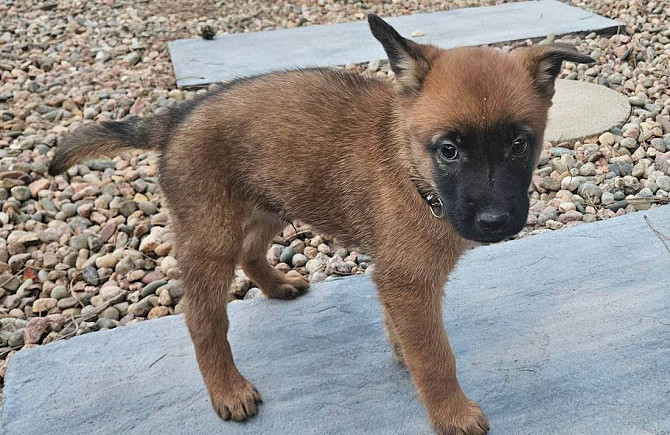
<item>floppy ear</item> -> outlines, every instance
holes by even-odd
[[[403,94],[409,96],[418,94],[421,89],[422,82],[429,70],[432,57],[439,51],[436,47],[418,44],[401,36],[395,29],[377,15],[370,13],[367,17],[372,34],[382,45],[388,57],[391,69],[395,74]]]
[[[582,54],[573,45],[556,43],[557,44],[539,45],[517,49],[513,53],[519,57],[530,74],[534,81],[535,86],[540,94],[548,98],[552,97],[554,93],[554,86],[555,80],[561,70],[562,62],[567,61],[590,64],[596,61],[590,57]]]

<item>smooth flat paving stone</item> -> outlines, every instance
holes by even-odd
[[[208,84],[272,71],[305,67],[344,65],[348,63],[359,63],[386,57],[381,46],[372,36],[365,21],[337,24],[310,26],[301,28],[223,35],[209,41],[202,39],[187,39],[167,42],[178,87]],[[388,18],[388,22],[407,38],[417,29],[425,35],[413,39],[418,42],[432,44],[445,48],[486,44],[563,34],[595,31],[604,32],[617,30],[619,24],[615,21],[554,0],[540,0],[486,7],[469,8]]]
[[[574,141],[595,136],[609,130],[614,126],[622,126],[629,118],[631,111],[631,107],[626,96],[602,85],[570,80],[556,80],[556,90],[549,113],[547,127],[545,133],[545,141]]]
[[[601,222],[472,250],[462,259],[448,286],[444,319],[456,354],[461,382],[465,391],[482,406],[492,425],[492,434],[667,434],[670,430],[670,254],[642,218],[646,214],[656,228],[670,235],[670,207],[666,206]],[[216,433],[235,434],[427,434],[431,432],[406,372],[393,362],[381,331],[380,316],[372,284],[364,276],[317,284],[303,299],[287,302],[256,299],[230,305],[232,322],[231,341],[240,370],[259,387],[264,399],[259,415],[244,425],[219,421],[212,411],[181,316],[164,318],[21,351],[9,361],[0,426],[2,434]]]

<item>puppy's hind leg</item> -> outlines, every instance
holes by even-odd
[[[229,286],[234,274],[235,265],[239,257],[242,230],[239,218],[229,210],[224,210],[221,214],[213,213],[208,225],[203,229],[203,222],[176,220],[176,231],[180,255],[179,261],[183,271],[183,281],[186,301],[185,318],[194,346],[197,359],[215,411],[224,420],[242,421],[256,414],[260,396],[256,388],[243,377],[235,366],[227,336],[229,325],[227,314],[227,302]],[[196,219],[200,214],[194,213],[189,215]]]
[[[393,357],[396,362],[400,364],[405,364],[403,351],[401,343],[395,326],[390,316],[387,312],[386,308],[382,305],[382,314],[384,330],[386,336],[389,343],[391,347]]]
[[[267,297],[277,299],[292,299],[305,293],[309,285],[307,279],[297,276],[289,276],[272,267],[267,261],[266,253],[272,238],[282,229],[283,221],[276,216],[260,210],[255,210],[251,213],[251,217],[245,224],[242,251],[242,268],[247,276],[258,285]]]

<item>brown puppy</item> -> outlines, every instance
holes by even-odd
[[[243,420],[256,414],[260,394],[236,369],[227,338],[227,292],[237,264],[271,298],[291,299],[305,292],[309,284],[302,278],[289,277],[272,268],[264,257],[270,241],[288,220],[299,218],[345,242],[361,247],[375,257],[375,275],[389,340],[397,358],[405,363],[434,428],[439,434],[487,432],[488,424],[478,406],[463,394],[456,376],[455,361],[442,323],[441,302],[446,278],[470,240],[493,242],[517,233],[525,223],[528,207],[527,191],[540,150],[548,111],[562,61],[593,62],[569,45],[547,45],[521,49],[509,54],[489,48],[440,49],[406,40],[377,16],[368,17],[372,32],[385,48],[398,84],[330,69],[291,71],[239,80],[148,119],[131,118],[118,124],[108,122],[80,129],[58,149],[49,170],[55,175],[83,158],[134,148],[154,149],[160,152],[160,183],[171,211],[187,300],[186,320],[214,409],[224,419]],[[299,159],[280,159],[285,154],[308,157],[314,164],[305,167]],[[395,255],[401,247],[414,262],[410,265]]]

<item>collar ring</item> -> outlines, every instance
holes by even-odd
[[[444,211],[444,206],[443,202],[440,197],[436,195],[430,194],[425,198],[430,208],[431,213],[435,218],[439,219],[443,218],[445,214]]]

